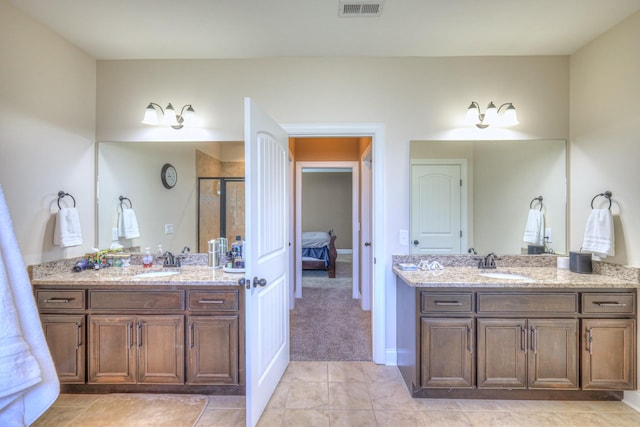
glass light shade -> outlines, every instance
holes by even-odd
[[[502,117],[501,124],[504,126],[511,126],[519,124],[515,107],[510,103],[507,107]]]
[[[152,104],[149,104],[145,111],[144,117],[142,121],[143,124],[152,125],[157,125],[161,122],[159,122],[159,118],[156,110],[153,106]]]
[[[498,116],[497,109],[494,103],[490,102],[485,113],[485,117],[484,118],[483,123],[487,125],[491,125],[495,124],[498,120]]]
[[[478,106],[474,103],[472,103],[469,107],[467,111],[465,119],[465,123],[469,125],[473,125],[479,122],[480,121],[479,116],[479,110]]]
[[[182,115],[184,121],[184,125],[194,124],[196,117],[195,112],[192,106],[190,105],[189,104]]]
[[[171,103],[169,103],[165,109],[164,114],[164,123],[167,125],[173,126],[177,126],[179,124],[178,123],[175,111]]]

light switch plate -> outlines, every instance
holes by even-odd
[[[399,244],[403,246],[408,246],[409,242],[409,237],[408,230],[399,230]]]
[[[546,227],[548,228],[545,228],[545,235],[544,235],[546,243],[551,243],[552,241],[552,230],[550,227]]]
[[[173,229],[173,224],[165,224],[165,234],[173,234],[174,230]]]
[[[118,241],[119,237],[118,236],[118,228],[114,227],[113,229],[112,227],[112,241]]]

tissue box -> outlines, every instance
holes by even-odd
[[[577,273],[588,274],[592,273],[592,253],[570,252],[570,271]]]

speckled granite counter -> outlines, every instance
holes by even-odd
[[[457,288],[461,287],[504,288],[609,288],[639,288],[640,284],[632,281],[599,274],[580,274],[551,267],[522,267],[500,268],[493,270],[483,270],[471,267],[447,267],[443,270],[437,271],[403,271],[396,266],[393,270],[404,282],[413,287],[442,287]],[[529,279],[507,279],[482,276],[481,273],[508,273],[526,276]]]
[[[472,267],[447,267],[443,270],[429,271],[403,271],[394,265],[394,272],[411,287],[454,287],[513,288],[629,288],[639,288],[640,283],[602,274],[580,274],[552,267],[515,267],[491,269],[480,269]],[[482,276],[481,273],[509,273],[525,276],[529,279],[515,279],[495,278]]]
[[[218,286],[238,286],[238,279],[245,276],[241,274],[224,272],[220,269],[213,269],[206,266],[187,265],[174,270],[180,272],[174,275],[157,277],[133,277],[138,274],[163,271],[162,267],[143,268],[140,266],[103,268],[98,270],[85,270],[80,272],[62,271],[55,271],[44,274],[38,274],[33,276],[31,281],[33,285],[57,285],[80,286],[107,285],[150,285],[154,286],[163,285],[176,285],[191,286],[195,285]]]

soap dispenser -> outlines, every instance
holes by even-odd
[[[150,252],[150,248],[146,246],[145,251],[145,253],[143,257],[143,268],[148,268],[152,267],[153,261],[153,257]]]

